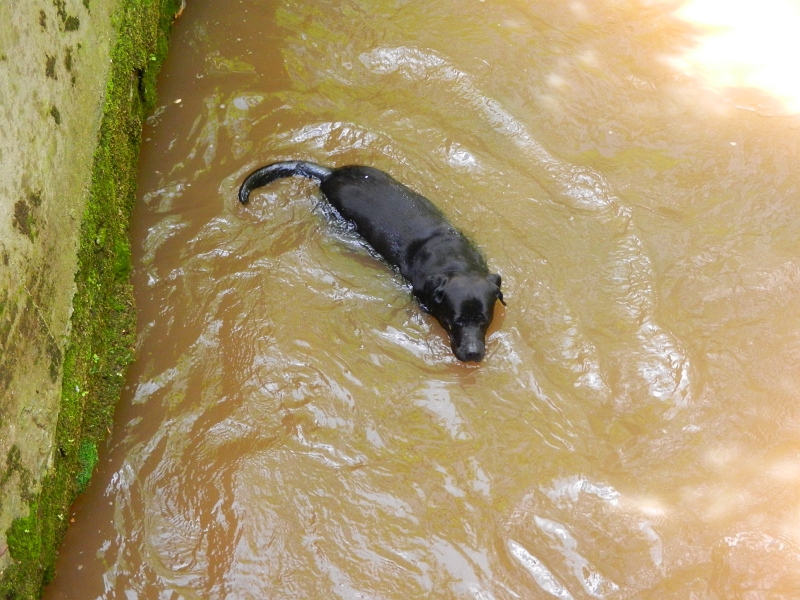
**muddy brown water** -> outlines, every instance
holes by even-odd
[[[133,231],[139,324],[138,360],[130,371],[116,426],[88,492],[78,502],[47,598],[204,599],[236,598],[715,599],[800,598],[800,145],[800,121],[774,89],[715,88],[690,57],[713,32],[658,2],[392,1],[191,1],[175,28],[172,51],[160,81],[161,106],[146,127]],[[499,310],[483,364],[466,366],[453,359],[440,327],[418,309],[405,283],[328,214],[313,182],[286,179],[254,194],[248,207],[236,204],[236,187],[251,169],[274,160],[304,158],[330,165],[370,163],[429,197],[483,248],[491,268],[502,275],[508,308]]]

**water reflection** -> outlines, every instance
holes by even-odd
[[[208,1],[188,4],[159,90],[165,104],[148,122],[134,226],[135,282],[140,317],[139,358],[131,371],[110,450],[77,513],[49,598],[421,598],[662,600],[760,598],[789,589],[800,560],[800,438],[800,203],[797,122],[743,111],[719,111],[675,93],[708,94],[662,60],[696,48],[699,29],[662,2],[459,1],[407,2]],[[310,181],[286,179],[256,193],[246,208],[236,203],[236,186],[255,165],[283,158],[305,158],[328,164],[365,163],[381,167],[432,199],[482,246],[509,293],[488,336],[488,358],[477,367],[457,363],[445,335],[415,304],[405,283],[364,248],[352,230],[333,218]]]
[[[702,33],[697,41],[697,45],[675,60],[675,64],[687,73],[699,78],[723,96],[730,98],[739,106],[773,114],[795,114],[800,112],[800,78],[797,74],[797,61],[800,56],[800,4],[794,0],[763,0],[756,2],[745,0],[689,0],[675,13],[681,18],[699,27]],[[767,97],[748,96],[748,89],[759,91],[775,100],[772,104]]]

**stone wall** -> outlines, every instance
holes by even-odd
[[[134,198],[136,170],[142,121],[155,102],[155,77],[166,53],[168,30],[181,0],[0,0],[0,598],[34,598],[53,574],[56,547],[63,537],[72,500],[86,485],[98,456],[98,446],[106,436],[132,350],[135,323],[128,276],[130,265],[128,221]]]

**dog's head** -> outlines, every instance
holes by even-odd
[[[496,274],[483,275],[471,273],[451,275],[439,274],[430,277],[426,283],[424,292],[426,308],[440,323],[448,333],[453,352],[457,359],[465,362],[482,360],[485,354],[485,335],[494,315],[494,309],[497,299],[505,305],[501,289],[501,276]]]

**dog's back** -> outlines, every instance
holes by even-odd
[[[321,190],[327,199],[345,219],[354,223],[359,234],[380,254],[390,263],[398,267],[403,275],[413,283],[415,267],[426,260],[418,252],[430,243],[455,245],[448,254],[452,258],[458,257],[472,264],[477,260],[482,267],[484,261],[463,235],[450,225],[444,215],[426,198],[400,183],[384,172],[370,167],[358,166],[349,166],[335,170],[321,182]]]

